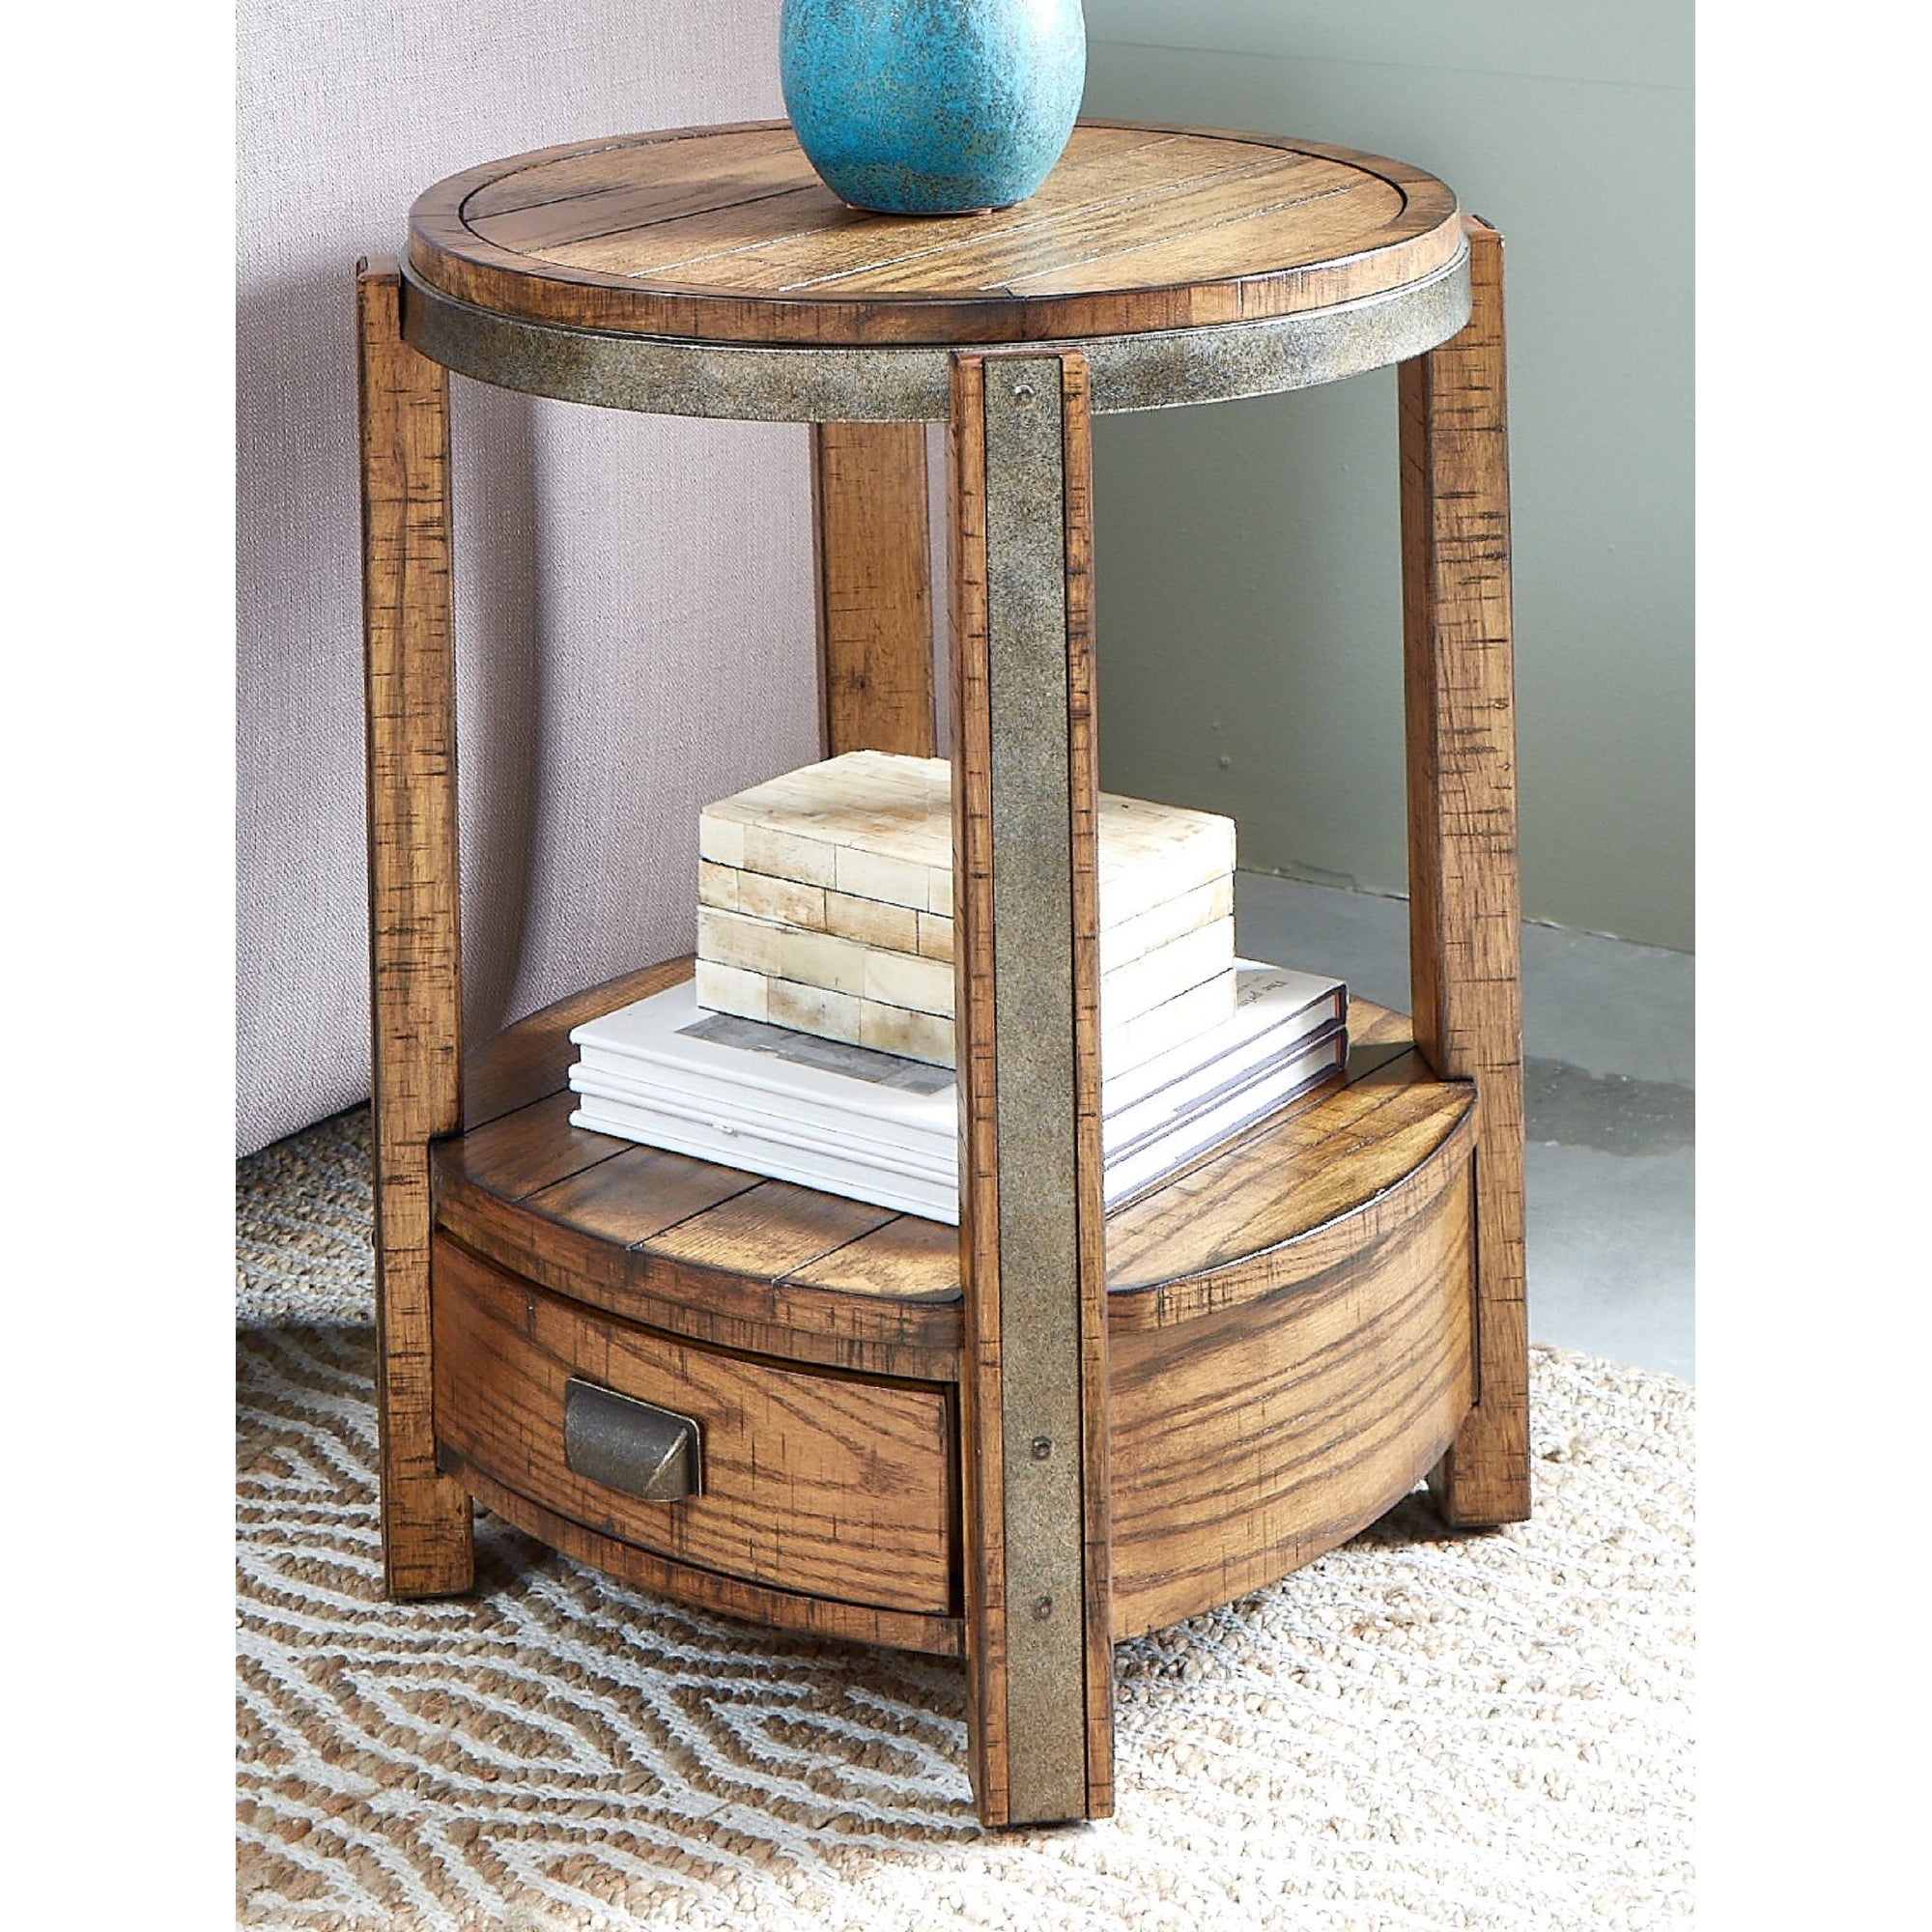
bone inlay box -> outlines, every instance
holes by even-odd
[[[696,992],[706,1008],[948,1065],[953,1065],[952,843],[949,761],[861,751],[789,773],[705,808],[700,818]],[[1124,1068],[1165,1042],[1229,1018],[1234,1008],[1233,821],[1225,817],[1102,793],[1099,802],[1099,890],[1102,1048],[1110,1070]]]

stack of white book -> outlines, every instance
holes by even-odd
[[[700,1007],[950,1067],[954,1064],[953,856],[950,762],[862,750],[789,772],[704,808],[700,817],[696,992]],[[1117,1069],[1152,1058],[1230,1019],[1235,1003],[1233,894],[1236,826],[1222,815],[1102,793],[1097,808],[1098,991],[1103,1064]]]
[[[572,1124],[942,1222],[957,1224],[959,1196],[956,1084],[951,1069],[750,1019],[702,1010],[691,980],[574,1029],[570,1037],[582,1055],[569,1075],[580,1101]],[[1102,1116],[1103,1195],[1110,1209],[1151,1190],[1194,1161],[1259,1124],[1341,1067],[1347,1058],[1346,988],[1335,980],[1250,961],[1236,961],[1234,1016],[1132,1067],[1115,1069],[1103,1052]]]

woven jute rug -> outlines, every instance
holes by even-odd
[[[370,1928],[930,1928],[942,1925],[1092,1928],[1635,1928],[1681,1921],[1691,1914],[1691,1392],[1680,1381],[1542,1348],[1534,1359],[1535,1520],[1496,1534],[1447,1536],[1416,1496],[1360,1538],[1267,1590],[1117,1652],[1119,1815],[1098,1826],[986,1834],[967,1800],[962,1674],[952,1664],[761,1631],[681,1610],[611,1583],[479,1514],[477,1593],[469,1600],[392,1605],[380,1595],[365,1114],[324,1122],[241,1167],[239,1332],[239,1920],[249,1927]]]

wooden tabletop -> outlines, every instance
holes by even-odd
[[[1019,341],[1115,335],[1283,316],[1401,288],[1451,264],[1463,243],[1455,195],[1439,181],[1405,164],[1336,148],[1268,136],[1112,123],[1082,123],[1047,183],[1027,203],[974,215],[921,219],[864,213],[841,203],[812,173],[785,122],[653,133],[581,143],[484,164],[429,188],[411,213],[410,267],[428,285],[484,309],[557,325],[732,343],[888,344]]]

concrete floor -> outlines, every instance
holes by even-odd
[[[1690,1378],[1693,1374],[1693,957],[1552,926],[1527,924],[1522,931],[1527,1130],[1527,1251],[1530,1338]],[[1236,880],[1237,936],[1243,955],[1336,974],[1366,1000],[1407,1009],[1407,909],[1405,901],[1244,872]]]

